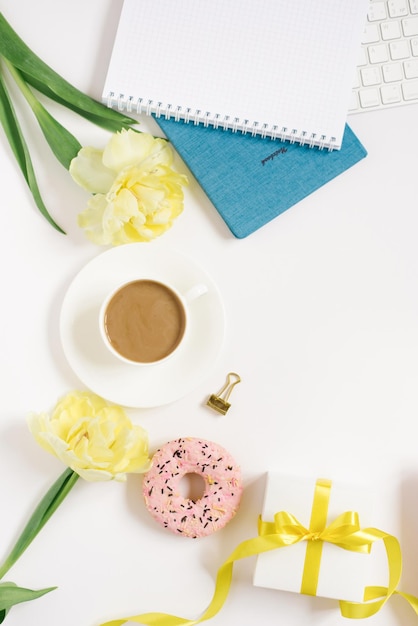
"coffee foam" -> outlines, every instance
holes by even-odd
[[[119,289],[111,298],[106,308],[104,319],[105,331],[110,344],[116,352],[125,358],[138,363],[150,363],[158,361],[170,355],[180,343],[185,331],[186,319],[186,314],[182,303],[176,294],[167,286],[156,281],[145,279],[130,282]]]

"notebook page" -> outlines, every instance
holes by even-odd
[[[362,32],[367,13],[368,0],[257,0],[166,0],[125,0],[103,93],[104,100],[118,106],[147,112],[166,113],[188,119],[223,125],[226,119],[228,126],[268,135],[287,134],[297,140],[302,136],[308,139],[313,135],[340,147],[345,124]]]

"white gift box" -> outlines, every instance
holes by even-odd
[[[371,554],[354,552],[324,541],[323,543],[316,596],[359,602],[363,601],[364,589],[367,584]],[[309,529],[316,482],[316,478],[291,477],[274,473],[268,473],[261,520],[273,523],[275,514],[280,511],[285,511],[293,515],[305,528]],[[266,552],[257,556],[253,582],[257,586],[300,593],[308,541],[304,540],[298,543]],[[363,486],[355,486],[331,482],[326,527],[345,511],[358,512],[361,528],[369,527],[372,513],[371,491]]]

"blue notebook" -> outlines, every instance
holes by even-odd
[[[341,149],[332,151],[315,148],[228,131],[162,117],[155,120],[197,180],[235,237],[244,238],[263,226],[365,157],[367,152],[350,127],[346,124]]]

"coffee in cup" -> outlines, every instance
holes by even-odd
[[[148,364],[158,363],[166,359],[174,353],[184,339],[188,322],[188,301],[201,295],[208,289],[203,285],[197,285],[183,296],[172,287],[162,282],[146,278],[131,281],[119,287],[107,297],[101,309],[100,318],[101,333],[106,344],[113,354],[125,361],[136,364]]]

